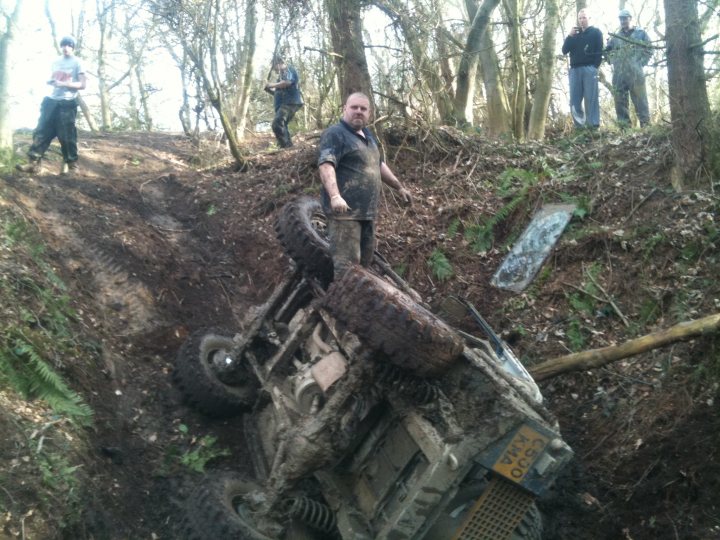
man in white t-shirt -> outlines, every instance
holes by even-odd
[[[40,161],[55,137],[59,140],[63,157],[63,173],[77,170],[78,153],[77,146],[77,130],[75,124],[77,113],[77,99],[78,91],[84,89],[86,85],[85,72],[74,53],[76,43],[74,37],[66,36],[59,42],[63,54],[52,65],[52,74],[48,82],[52,89],[50,95],[44,98],[41,105],[41,112],[37,127],[33,133],[33,142],[28,152],[28,164],[16,167],[21,171],[33,173],[39,170]]]

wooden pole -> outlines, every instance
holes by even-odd
[[[536,381],[542,381],[567,372],[596,368],[620,359],[639,354],[674,342],[687,340],[700,335],[716,332],[720,329],[720,313],[696,320],[680,323],[670,328],[640,337],[621,344],[572,354],[546,361],[527,369]]]

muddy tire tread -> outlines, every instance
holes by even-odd
[[[318,213],[322,213],[322,206],[318,200],[308,197],[302,197],[285,205],[279,215],[275,225],[276,234],[285,251],[307,274],[320,280],[324,285],[328,285],[333,279],[333,264],[328,241],[319,234],[312,225],[312,216]]]
[[[324,307],[335,317],[355,333],[368,345],[387,354],[393,363],[420,376],[431,377],[440,375],[448,369],[462,353],[463,341],[453,329],[407,296],[367,270],[354,265],[329,287],[323,302]]]

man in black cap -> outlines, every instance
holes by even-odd
[[[40,119],[33,133],[33,142],[28,152],[28,164],[16,166],[22,172],[36,173],[39,169],[41,159],[55,137],[59,140],[63,159],[62,174],[66,174],[69,170],[77,171],[78,165],[77,133],[76,124],[78,91],[84,89],[86,85],[85,72],[74,53],[76,43],[74,37],[66,36],[59,42],[63,54],[52,65],[52,74],[47,83],[51,88],[50,95],[44,98],[41,105]]]
[[[618,124],[622,127],[630,126],[629,105],[629,96],[632,102],[642,128],[649,124],[650,119],[644,69],[652,56],[649,37],[643,29],[631,26],[632,16],[628,10],[624,9],[619,12],[620,30],[608,40],[605,52],[609,62],[613,67],[613,75],[612,82],[616,113]]]

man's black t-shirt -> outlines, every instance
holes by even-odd
[[[333,214],[331,207],[329,197],[325,189],[322,190],[322,203],[325,213],[336,219],[355,220],[375,220],[381,184],[379,149],[375,138],[367,128],[363,128],[364,138],[357,134],[349,124],[342,120],[325,130],[320,138],[318,164],[331,163],[335,168],[337,182],[341,195],[350,207],[348,212],[341,214]]]

